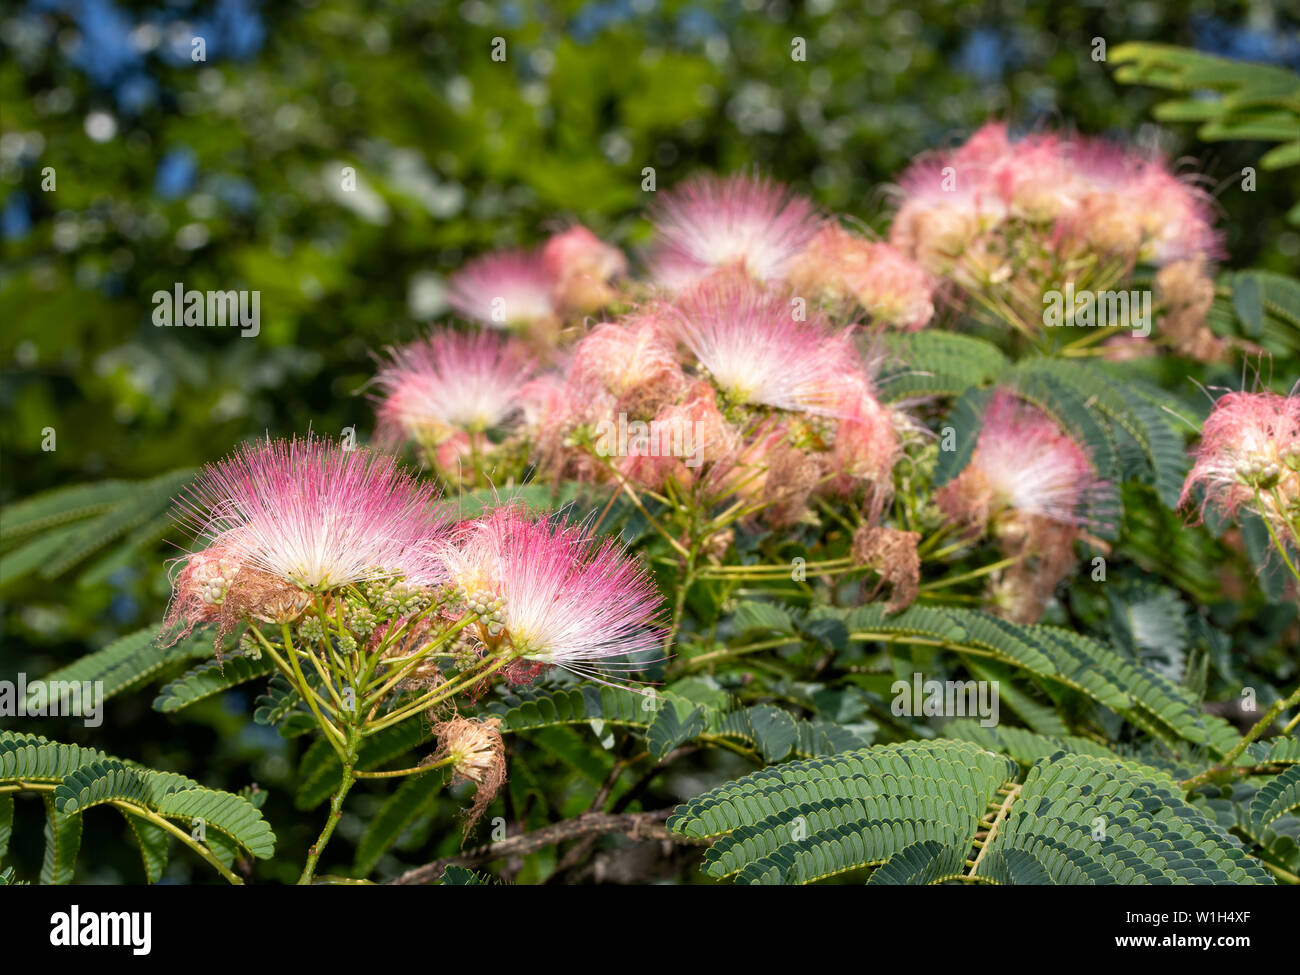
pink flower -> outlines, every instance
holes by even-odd
[[[1008,392],[999,390],[989,402],[977,444],[968,466],[957,479],[936,492],[936,501],[948,517],[981,525],[1001,511],[1038,516],[1064,525],[1079,526],[1085,522],[1084,503],[1090,493],[1101,486],[1086,453],[1051,417]]]
[[[419,483],[388,457],[360,449],[347,449],[309,434],[306,438],[263,442],[239,447],[229,458],[205,468],[179,502],[181,520],[201,536],[210,537],[220,566],[237,565],[240,577],[251,569],[308,592],[324,592],[367,580],[403,576],[414,585],[438,584],[445,573],[435,554],[447,532],[442,515],[433,507],[434,489]],[[177,579],[181,588],[209,579],[210,554],[196,567],[188,563]]]
[[[928,269],[946,274],[956,270],[959,280],[980,279],[973,269],[963,277],[960,266],[968,249],[969,261],[982,259],[983,247],[972,247],[980,237],[1017,221],[1038,227],[1043,248],[1056,249],[1073,240],[1128,261],[1140,260],[1159,266],[1186,259],[1215,259],[1223,253],[1219,236],[1214,230],[1209,196],[1172,172],[1163,158],[1134,152],[1102,140],[1039,133],[1011,141],[1003,123],[988,123],[954,152],[927,155],[912,165],[899,180],[901,202],[891,230],[891,242]]]
[[[614,282],[627,273],[627,260],[620,250],[604,243],[583,226],[574,226],[548,239],[541,256],[546,269],[556,283],[555,297],[558,304],[577,315],[590,314],[608,304],[615,297]]]
[[[172,639],[173,644],[196,627],[218,620],[231,587],[242,569],[239,557],[229,545],[215,544],[184,558],[173,582],[173,595],[163,627],[164,632],[179,624],[183,627]]]
[[[718,268],[738,267],[761,281],[784,278],[791,260],[809,243],[822,221],[811,202],[780,184],[747,175],[725,177],[700,176],[664,193],[654,207],[655,243],[650,263],[655,281],[669,290],[678,291]]]
[[[894,327],[909,330],[919,329],[929,322],[934,312],[933,286],[928,273],[890,244],[872,242],[851,233],[837,225],[828,223],[792,263],[790,274],[791,287],[815,299],[865,309],[875,321]]]
[[[834,486],[839,493],[847,493],[863,482],[872,489],[871,502],[874,516],[891,499],[893,492],[893,470],[903,453],[894,413],[880,404],[869,384],[865,384],[846,400],[837,427],[834,448],[834,462],[839,475]]]
[[[393,444],[407,439],[438,444],[460,432],[478,433],[508,423],[521,409],[521,389],[533,376],[533,361],[519,342],[490,333],[471,334],[442,330],[424,339],[390,351],[390,361],[378,374],[373,382],[380,390],[378,411],[380,439]]]
[[[832,331],[826,320],[814,311],[807,311],[808,321],[796,320],[796,307],[789,297],[766,289],[744,275],[734,271],[717,273],[681,295],[675,307],[677,337],[689,348],[708,377],[733,403],[765,406],[817,414],[831,414],[860,366],[847,333]]]
[[[1194,466],[1184,484],[1180,504],[1187,502],[1197,485],[1204,489],[1204,505],[1212,505],[1231,517],[1244,507],[1284,525],[1286,512],[1278,508],[1279,497],[1284,505],[1300,504],[1300,394],[1285,396],[1270,392],[1252,393],[1228,393],[1218,400],[1204,424]]]
[[[487,637],[505,639],[521,659],[561,667],[583,676],[598,677],[600,670],[636,670],[643,665],[634,661],[616,661],[612,658],[658,649],[663,634],[656,627],[660,598],[646,571],[613,541],[599,542],[582,527],[533,516],[519,506],[503,506],[463,528],[455,544],[443,549],[451,580],[471,602],[495,607],[500,632]]]
[[[718,410],[713,387],[701,381],[692,386],[683,403],[663,407],[651,422],[646,442],[634,444],[620,465],[620,472],[633,481],[654,490],[661,490],[670,479],[682,488],[689,487],[704,465],[724,461],[733,455],[740,443],[740,435]]]
[[[612,408],[636,409],[648,405],[651,411],[659,404],[673,399],[685,389],[686,379],[679,364],[676,345],[661,319],[652,313],[627,317],[617,324],[601,324],[581,340],[575,348],[567,373],[568,386],[574,400],[595,405],[603,401]]]
[[[554,295],[557,282],[540,254],[524,251],[505,251],[482,256],[470,261],[449,280],[448,300],[454,310],[464,318],[494,328],[518,328],[553,320],[556,314]]]

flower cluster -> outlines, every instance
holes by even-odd
[[[584,528],[535,519],[518,506],[505,504],[476,519],[455,523],[429,486],[419,483],[390,457],[309,437],[247,446],[203,471],[181,504],[182,517],[204,544],[179,562],[167,624],[175,641],[199,625],[216,623],[218,640],[239,625],[249,623],[257,637],[262,622],[295,629],[303,641],[366,658],[401,659],[455,636],[473,636],[467,650],[474,665],[492,658],[503,670],[523,662],[536,670],[554,665],[589,674],[608,664],[614,670],[634,670],[637,664],[610,660],[658,645],[657,591],[638,564],[613,543],[598,544]],[[292,646],[262,646],[292,656]]]
[[[1300,391],[1287,396],[1269,392],[1224,394],[1215,404],[1203,427],[1194,465],[1184,484],[1181,501],[1186,504],[1197,490],[1202,493],[1202,508],[1210,507],[1231,518],[1244,510],[1260,516],[1278,541],[1300,551]]]
[[[1074,563],[1074,544],[1091,519],[1090,505],[1103,487],[1085,450],[1047,414],[1003,389],[991,396],[971,460],[959,476],[935,492],[935,503],[953,524],[975,535],[991,534],[1013,563],[994,580],[994,600],[1009,618],[1027,622],[1037,619],[1049,597]]]
[[[472,280],[479,295],[510,291],[509,280],[534,297],[549,287],[548,321],[566,316],[555,282],[568,281],[592,300],[568,302],[568,312],[618,306],[625,312],[564,333],[536,356],[519,340],[495,335],[466,339],[446,330],[392,352],[375,382],[382,442],[411,441],[447,484],[500,483],[535,470],[566,478],[631,484],[643,490],[680,497],[693,493],[707,506],[729,501],[776,524],[800,520],[813,493],[860,497],[876,512],[891,496],[893,471],[909,421],[880,402],[871,368],[851,328],[834,323],[864,311],[877,327],[918,328],[934,314],[930,276],[893,247],[852,235],[782,185],[743,175],[722,179],[704,176],[663,194],[656,206],[650,287],[615,300],[610,289],[627,264],[580,226],[553,238],[532,258],[513,252],[478,258],[453,278],[454,307],[467,317],[492,324],[463,300]],[[491,268],[501,275],[487,285]]]
[[[1043,321],[1044,294],[1072,283],[1075,290],[1105,291],[1124,281],[1137,263],[1158,267],[1156,282],[1166,312],[1162,331],[1180,351],[1210,357],[1217,348],[1203,325],[1213,295],[1212,262],[1221,255],[1221,241],[1213,226],[1210,198],[1190,181],[1178,177],[1161,157],[1141,154],[1102,140],[1044,133],[1011,140],[1004,124],[988,123],[956,150],[920,158],[899,179],[899,207],[890,231],[890,242],[928,271],[947,280],[997,316],[1033,334]]]
[[[616,283],[627,271],[626,259],[620,251],[603,243],[584,227],[575,226],[550,238],[539,251],[511,251],[486,255],[471,261],[450,280],[448,299],[454,311],[466,319],[491,328],[520,331],[542,341],[548,340],[563,319],[595,312],[614,300]]]
[[[757,282],[786,289],[796,296],[838,312],[864,311],[880,325],[911,330],[927,325],[934,312],[932,278],[893,246],[854,235],[818,212],[811,202],[785,187],[760,178],[741,175],[724,178],[703,175],[664,194],[654,208],[655,236],[650,261],[653,280],[660,288],[675,293],[694,286],[717,270],[739,270]]]

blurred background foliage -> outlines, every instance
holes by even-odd
[[[881,232],[888,224],[888,184],[917,152],[956,144],[991,115],[1022,129],[1060,125],[1160,147],[1205,173],[1223,211],[1230,267],[1293,272],[1300,260],[1300,234],[1283,216],[1300,196],[1300,167],[1260,173],[1255,191],[1243,192],[1240,175],[1271,143],[1197,143],[1193,124],[1155,129],[1150,111],[1168,93],[1117,84],[1094,42],[1161,41],[1233,57],[1300,69],[1299,8],[1286,2],[941,0],[675,2],[618,0],[530,3],[253,0],[147,3],[106,0],[34,0],[9,6],[0,20],[0,362],[1,366],[0,503],[76,481],[150,476],[217,458],[245,437],[352,428],[365,440],[373,422],[363,394],[375,349],[411,338],[443,315],[445,275],[483,249],[534,243],[559,222],[577,220],[634,253],[645,236],[643,168],[653,167],[661,189],[700,169],[759,168]],[[286,878],[320,824],[290,807],[297,743],[246,720],[250,696],[233,692],[172,718],[152,712],[148,692],[114,698],[99,729],[51,720],[40,730],[236,791],[253,780],[272,792],[265,811],[278,833]],[[162,616],[166,566],[161,558],[128,560],[82,579],[27,577],[1,590],[4,673],[44,674]],[[246,339],[233,329],[156,329],[149,296],[178,282],[191,289],[261,291],[262,332]],[[119,855],[86,863],[79,880],[139,880],[136,852],[119,843]],[[404,847],[442,832],[441,852],[456,848],[455,805],[446,802]],[[340,835],[355,841],[383,791],[377,789],[345,818]],[[1239,363],[1203,373],[1204,381],[1240,386]],[[598,783],[605,773],[575,749],[575,772]],[[1294,361],[1274,365],[1283,386],[1300,373]],[[179,857],[168,877],[185,880],[193,864]],[[494,37],[506,39],[506,61],[491,60]],[[341,190],[345,166],[356,170],[356,192]],[[796,37],[806,42],[806,62],[791,59]],[[122,830],[107,816],[87,829]],[[1258,625],[1274,635],[1287,618]],[[41,449],[51,427],[57,449]]]

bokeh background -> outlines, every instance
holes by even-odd
[[[1282,217],[1300,193],[1296,170],[1261,175],[1255,193],[1240,191],[1240,175],[1269,145],[1196,142],[1191,126],[1155,130],[1149,111],[1163,93],[1117,84],[1094,46],[1150,39],[1300,70],[1300,6],[1293,2],[924,0],[671,2],[636,0],[519,3],[311,0],[132,3],[110,0],[28,0],[0,14],[0,405],[0,503],[84,480],[143,477],[217,458],[246,437],[351,428],[364,440],[373,424],[364,395],[372,350],[410,339],[443,315],[446,274],[484,249],[534,243],[555,226],[575,219],[634,254],[647,231],[642,169],[653,166],[661,189],[698,170],[760,169],[880,232],[888,225],[888,184],[917,152],[956,144],[991,116],[1023,129],[1062,126],[1164,148],[1204,171],[1221,202],[1231,266],[1293,271],[1300,263],[1300,235]],[[49,719],[40,730],[233,790],[254,781],[271,792],[266,812],[277,831],[288,880],[320,819],[292,812],[288,789],[300,745],[247,721],[248,697],[235,692],[168,719],[151,711],[149,692],[112,699],[102,728]],[[93,572],[0,581],[0,676],[44,674],[160,617],[166,600],[165,548]],[[260,290],[262,326],[256,339],[229,329],[155,329],[150,295],[179,281],[196,290]],[[140,881],[137,853],[120,841],[120,819],[90,816],[79,881]],[[378,794],[359,794],[341,829],[340,857]],[[176,857],[168,880],[213,879],[186,856]],[[20,804],[20,830],[40,836],[39,804]],[[454,803],[424,833],[456,834]],[[410,837],[411,863],[431,858],[421,836]],[[356,170],[357,191],[341,190],[343,167]],[[795,38],[806,41],[807,61],[791,60]],[[505,38],[506,60],[490,58],[495,37]],[[41,449],[47,427],[55,429],[56,450]],[[15,854],[30,869],[36,845]]]

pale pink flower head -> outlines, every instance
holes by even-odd
[[[706,382],[697,381],[688,392],[683,402],[663,407],[649,424],[645,437],[630,444],[628,454],[619,465],[620,472],[634,482],[654,490],[661,490],[670,479],[680,487],[689,487],[704,465],[723,461],[732,456],[740,444],[740,434],[719,411],[713,387]]]
[[[657,624],[661,598],[645,570],[613,540],[599,541],[581,526],[532,515],[519,506],[507,505],[464,527],[458,539],[444,551],[451,582],[466,594],[468,601],[496,606],[494,618],[501,629],[493,636],[505,640],[520,659],[563,668],[580,675],[598,678],[601,672],[638,669],[644,664],[612,659],[658,648],[663,637]]]
[[[699,176],[661,195],[654,208],[655,242],[650,262],[655,282],[672,291],[680,290],[717,269],[735,267],[762,281],[783,279],[793,258],[808,244],[823,222],[810,200],[792,193],[787,187],[758,177],[739,174],[727,177]]]
[[[1068,155],[1069,143],[1052,134],[1034,134],[1012,143],[1008,153],[993,166],[992,178],[1011,215],[1035,223],[1050,223],[1070,215],[1078,204],[1080,187]]]
[[[676,344],[659,314],[643,313],[623,319],[618,323],[606,323],[598,326],[576,345],[568,370],[568,382],[571,393],[577,401],[591,401],[609,398],[616,404],[634,408],[639,405],[648,405],[653,409],[660,403],[673,399],[685,389],[686,379],[679,364]]]
[[[558,373],[547,372],[531,380],[520,389],[520,401],[522,412],[522,426],[529,431],[536,433],[559,432],[569,425],[578,413],[578,404],[574,402],[564,377]]]
[[[373,381],[380,391],[378,398],[379,437],[387,443],[399,443],[407,439],[422,443],[439,444],[458,433],[477,433],[509,423],[521,410],[521,390],[534,374],[534,362],[520,342],[494,333],[467,333],[441,329],[425,339],[391,350],[389,359]]]
[[[818,311],[798,307],[789,295],[768,290],[747,276],[734,272],[719,272],[686,291],[674,305],[676,336],[687,346],[709,378],[732,403],[827,415],[834,414],[849,378],[856,369],[856,355],[847,334],[834,332]],[[798,320],[798,311],[806,312],[807,321]]]
[[[585,227],[576,225],[548,239],[541,256],[546,269],[556,283],[555,298],[560,306],[577,315],[591,314],[608,304],[616,297],[615,282],[627,273],[627,259],[619,249],[604,243]]]
[[[928,323],[934,312],[934,286],[929,275],[917,264],[892,245],[870,241],[853,234],[836,224],[828,222],[792,264],[789,279],[791,287],[797,292],[830,304],[866,310],[874,322],[905,330],[919,329]]]
[[[1161,159],[1153,159],[1145,162],[1133,184],[1131,198],[1135,219],[1142,231],[1141,259],[1158,267],[1184,260],[1203,259],[1214,260],[1223,256],[1221,237],[1213,225],[1213,210],[1211,198],[1188,179],[1181,179],[1167,168]]]
[[[1097,249],[1162,267],[1183,260],[1211,261],[1223,256],[1220,234],[1215,230],[1212,198],[1191,179],[1176,175],[1162,156],[1134,151],[1104,139],[1075,138],[1067,147],[1073,180],[1078,187],[1079,204],[1070,229]]]
[[[182,628],[173,638],[173,642],[188,634],[193,628],[217,621],[230,590],[242,568],[238,555],[230,545],[219,543],[184,557],[174,578],[172,599],[163,626],[164,633],[179,623]]]
[[[503,251],[474,258],[450,278],[447,300],[456,313],[469,320],[496,329],[518,329],[554,320],[557,313],[554,296],[557,282],[538,253],[525,251]]]
[[[1300,394],[1285,396],[1267,391],[1258,393],[1236,392],[1221,396],[1204,423],[1194,465],[1185,482],[1179,504],[1186,503],[1198,485],[1204,490],[1204,505],[1210,505],[1232,517],[1243,507],[1271,517],[1278,514],[1274,490],[1285,504],[1300,502]]]
[[[902,455],[902,445],[894,413],[880,403],[869,384],[864,383],[844,404],[845,408],[837,424],[834,447],[835,470],[839,473],[832,487],[845,494],[863,484],[871,488],[871,500],[875,514],[893,495],[893,471]]]
[[[989,121],[984,124],[971,135],[964,144],[948,153],[946,157],[959,172],[986,174],[991,172],[1012,153],[1012,143],[1007,125],[1003,122]]]
[[[403,576],[414,585],[439,584],[444,572],[435,554],[446,533],[444,517],[434,508],[434,490],[401,469],[392,457],[342,446],[311,435],[301,439],[269,441],[240,446],[229,458],[206,467],[178,502],[181,520],[218,549],[220,566],[239,565],[239,577],[251,570],[307,592],[324,592],[368,580]]]
[[[981,524],[1000,511],[1037,516],[1064,525],[1081,526],[1088,522],[1087,505],[1091,494],[1101,486],[1086,452],[1046,413],[1008,392],[1000,390],[990,399],[976,447],[967,467],[958,478],[936,492],[936,502],[951,519]]]
[[[931,273],[943,274],[949,271],[962,254],[978,237],[999,225],[1007,217],[1007,208],[985,168],[974,166],[958,170],[947,158],[928,155],[913,163],[899,179],[897,195],[899,203],[889,234],[890,243]]]

